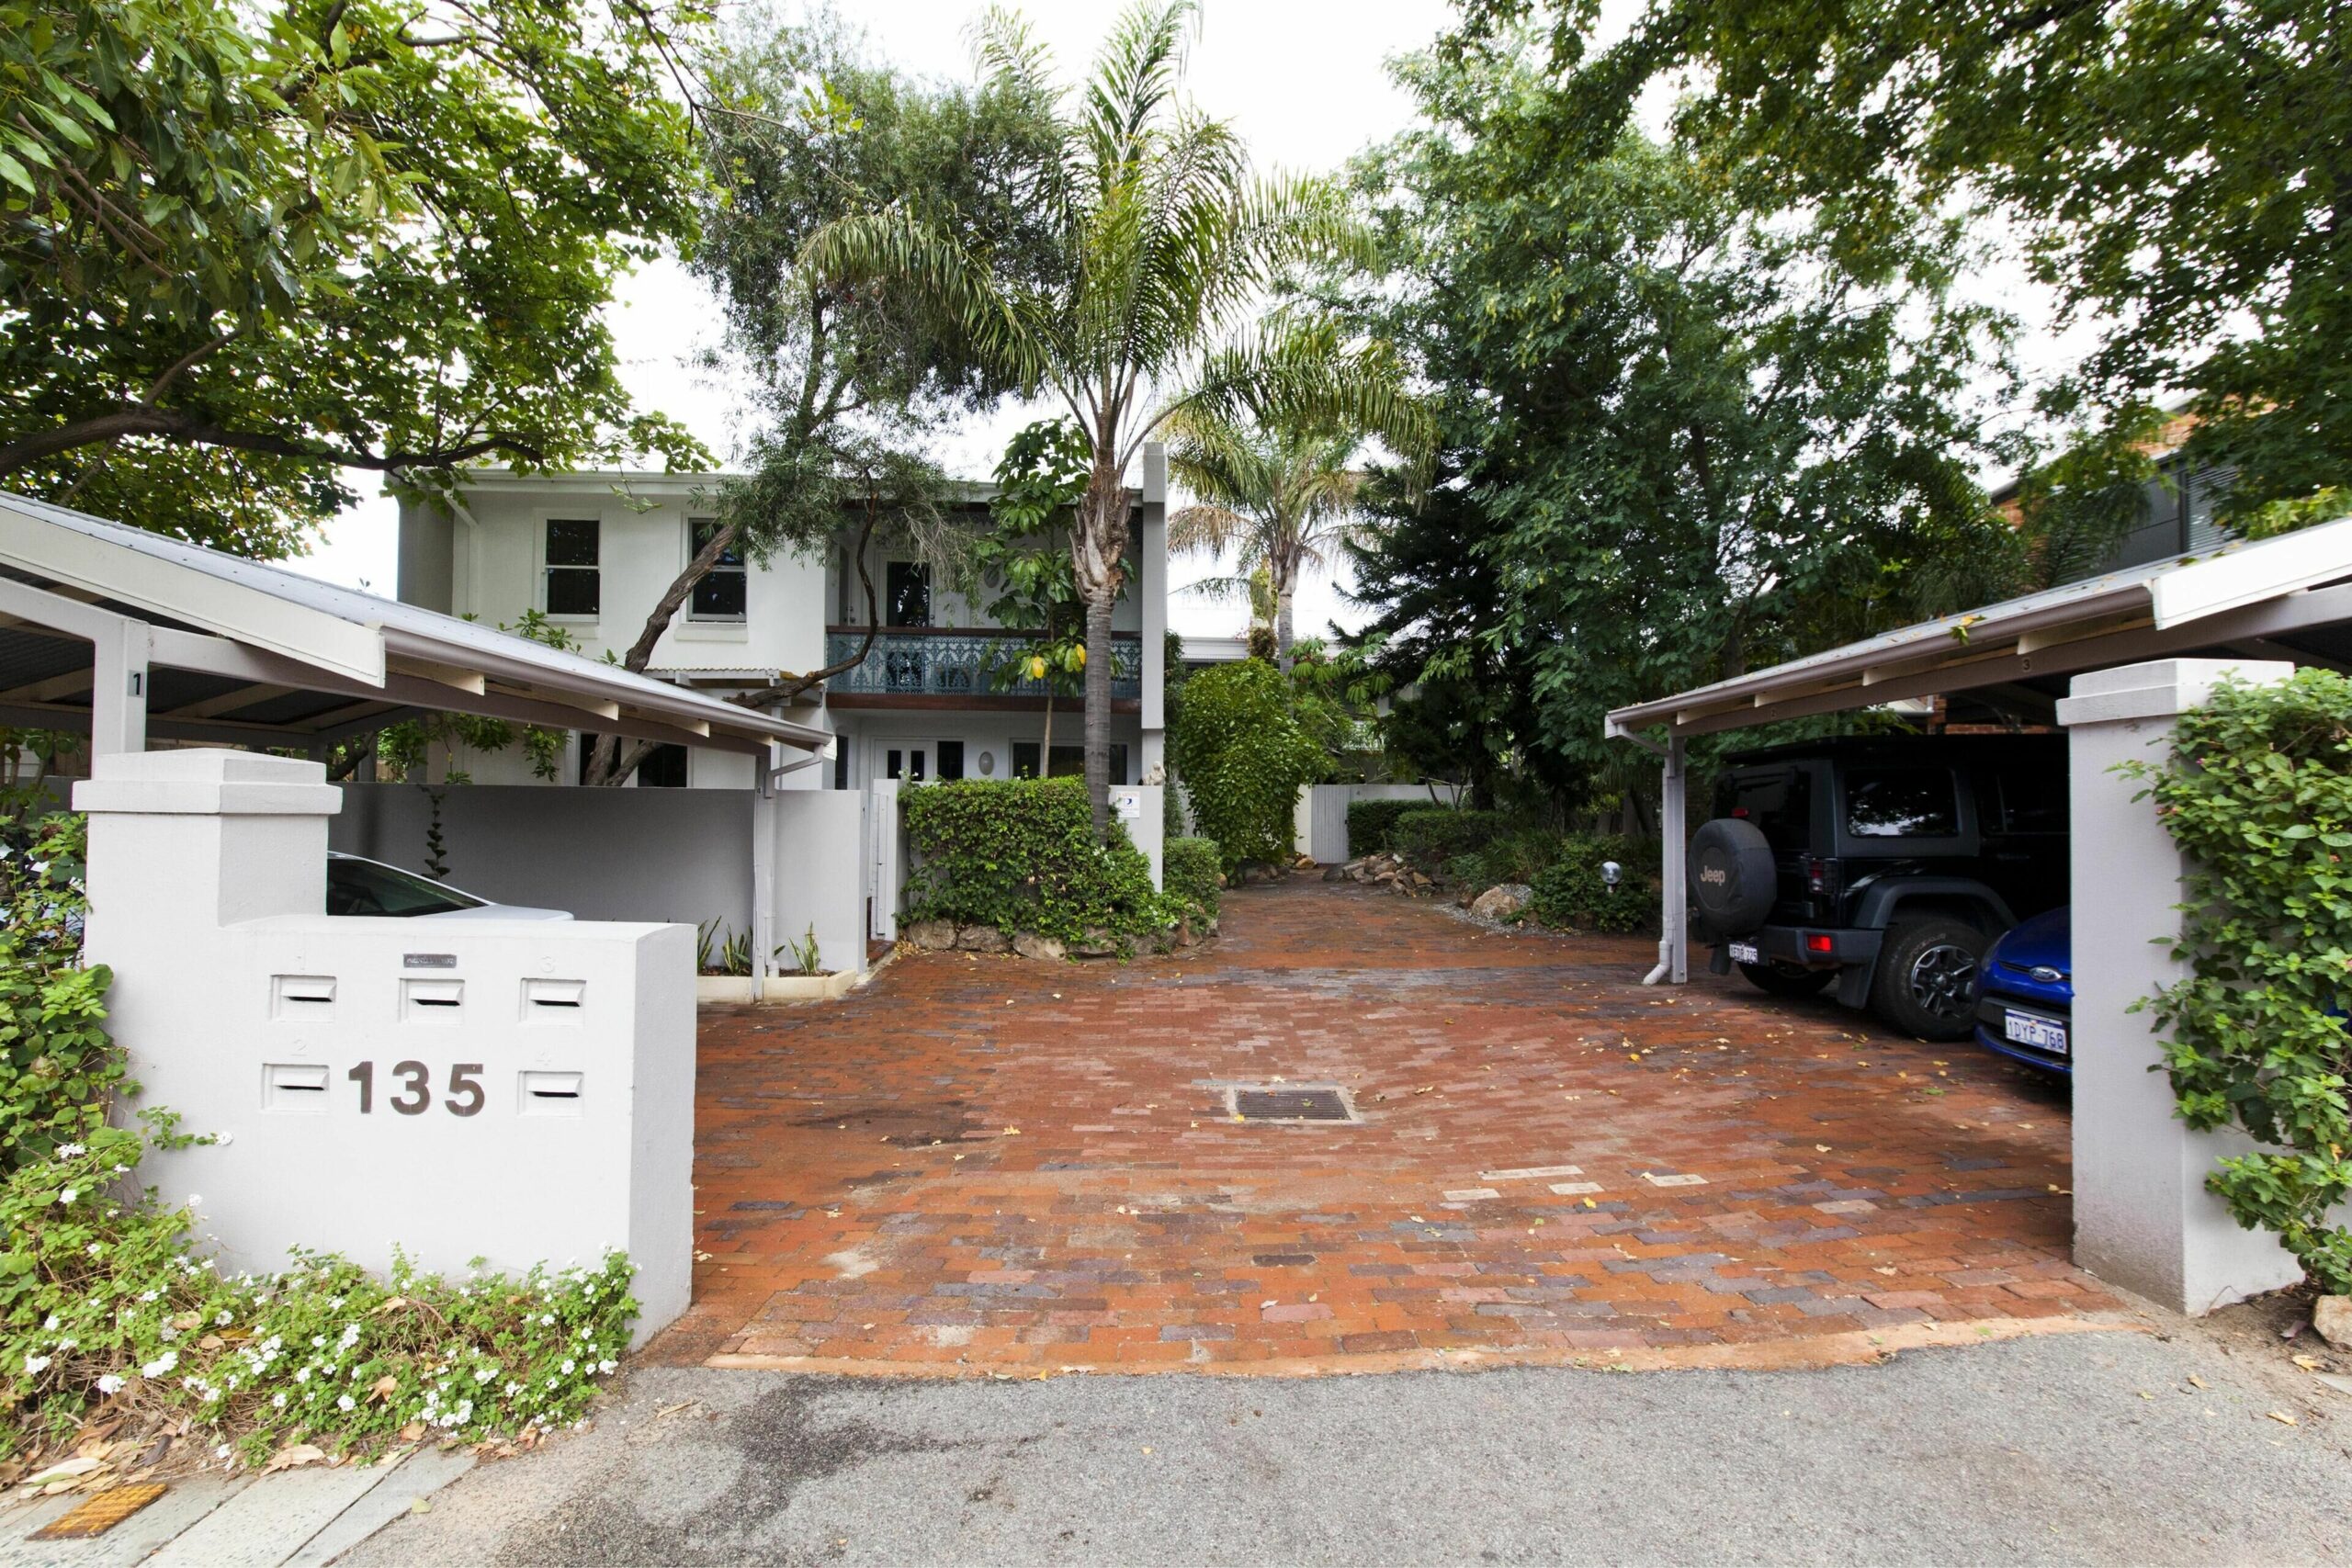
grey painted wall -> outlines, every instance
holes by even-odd
[[[447,787],[443,793],[443,824],[450,884],[495,901],[566,909],[584,919],[701,923],[716,917],[732,931],[749,930],[752,900],[752,824],[756,794],[749,790],[592,789],[476,784]],[[358,784],[344,785],[343,810],[330,820],[330,847],[421,872],[430,805],[423,789],[410,784]],[[793,854],[789,835],[779,843],[778,882],[788,880]]]

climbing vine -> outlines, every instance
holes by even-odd
[[[2192,860],[2175,954],[2189,974],[2145,1001],[2166,1033],[2165,1062],[2184,1121],[2201,1130],[2238,1125],[2264,1147],[2223,1159],[2206,1180],[2243,1226],[2272,1230],[2325,1292],[2352,1292],[2352,1231],[2328,1218],[2352,1190],[2352,1129],[2346,1092],[2352,1053],[2345,1019],[2352,999],[2352,681],[2331,671],[2309,668],[2284,682],[2262,686],[2225,682],[2204,708],[2181,716],[2165,763],[2130,762],[2122,770],[2145,783],[2173,839]]]

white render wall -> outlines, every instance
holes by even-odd
[[[594,619],[554,617],[581,638],[592,657],[626,652],[662,594],[690,559],[688,518],[710,515],[709,478],[586,475],[521,479],[488,478],[467,490],[463,513],[440,515],[435,502],[402,502],[402,598],[493,625],[514,623],[526,608],[544,608],[544,535],[547,519],[594,517],[600,521],[601,613]],[[656,646],[652,667],[810,671],[823,664],[826,565],[820,556],[784,554],[748,574],[746,621],[695,623],[682,610]],[[435,602],[439,577],[429,559],[447,537],[448,603]]]
[[[607,1248],[625,1248],[637,1269],[638,1344],[683,1313],[690,1299],[695,1050],[693,931],[675,925],[328,918],[323,912],[328,819],[339,804],[319,764],[247,752],[197,750],[105,756],[74,796],[89,819],[87,954],[115,969],[108,1020],[149,1104],[179,1112],[183,1130],[220,1141],[148,1156],[139,1179],[198,1210],[227,1268],[275,1270],[294,1247],[336,1250],[374,1269],[389,1267],[396,1248],[427,1269],[461,1274],[477,1256],[507,1271],[595,1261]]]
[[[2167,942],[2177,935],[2184,858],[2134,781],[2111,771],[2126,760],[2163,763],[2177,716],[2203,704],[2224,672],[2258,684],[2286,679],[2293,666],[2277,661],[2160,660],[2076,675],[2057,712],[2070,737],[2073,911],[2073,1173],[2075,1261],[2090,1272],[2186,1314],[2198,1314],[2295,1281],[2301,1268],[2270,1234],[2242,1229],[2204,1182],[2218,1159],[2253,1146],[2241,1132],[2193,1132],[2180,1120],[2151,1015],[2126,1010],[2187,973],[2169,954]]]
[[[1295,811],[1295,852],[1321,864],[1341,863],[1353,857],[1347,832],[1346,814],[1348,806],[1360,800],[1410,800],[1435,807],[1457,806],[1459,791],[1442,784],[1433,790],[1427,784],[1355,783],[1308,786],[1301,791]]]

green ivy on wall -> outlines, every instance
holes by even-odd
[[[1253,659],[1202,671],[1187,680],[1182,705],[1170,731],[1170,748],[1199,833],[1216,841],[1227,873],[1245,863],[1287,863],[1295,840],[1295,805],[1300,789],[1323,775],[1328,759],[1292,716],[1287,686],[1272,665]]]
[[[2182,1118],[2199,1130],[2239,1126],[2266,1147],[2222,1159],[2206,1181],[2243,1226],[2272,1230],[2325,1292],[2352,1292],[2352,1231],[2328,1221],[2352,1187],[2352,1120],[2347,1120],[2346,1077],[2352,1067],[2345,1015],[2352,1000],[2352,682],[2329,671],[2310,669],[2277,685],[2223,684],[2205,707],[2179,717],[2165,764],[2127,763],[2121,771],[2144,781],[2172,837],[2191,860],[2175,954],[2191,972],[2144,1002],[2166,1032],[2165,1059]]]

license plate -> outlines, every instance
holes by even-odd
[[[1750,942],[1732,942],[1727,944],[1730,957],[1733,962],[1740,964],[1756,964],[1760,962],[1758,951],[1756,945]]]
[[[2012,1010],[2005,1010],[2004,1032],[2008,1041],[2061,1055],[2068,1054],[2067,1031],[2064,1023]]]

